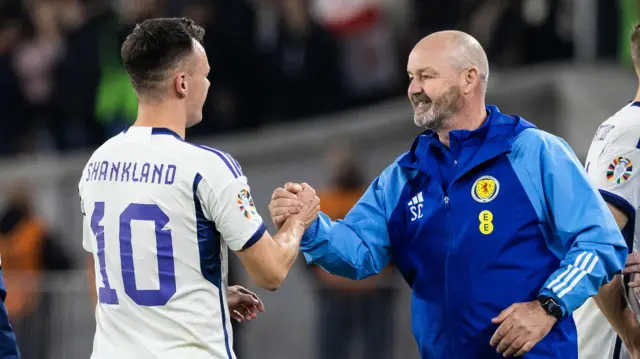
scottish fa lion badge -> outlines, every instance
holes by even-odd
[[[478,202],[483,203],[487,203],[495,199],[499,192],[499,183],[495,177],[489,176],[482,176],[476,180],[472,187],[472,197]]]

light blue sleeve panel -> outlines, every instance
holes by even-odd
[[[308,264],[315,264],[332,274],[353,279],[362,279],[377,274],[388,265],[391,259],[391,255],[388,220],[399,200],[400,195],[407,181],[403,171],[396,162],[390,166],[377,178],[373,182],[362,197],[342,220],[333,221],[322,212],[316,221],[305,233],[301,243],[301,249]]]
[[[556,298],[562,305],[566,315],[570,314],[589,298],[597,293],[602,285],[607,283],[624,268],[627,255],[627,247],[623,237],[611,213],[602,197],[590,182],[586,172],[568,144],[560,138],[536,129],[526,129],[515,138],[509,158],[515,171],[538,215],[541,229],[549,248],[561,261],[560,267],[547,280],[539,293]]]

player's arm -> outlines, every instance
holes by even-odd
[[[640,325],[627,301],[623,281],[621,275],[617,275],[611,282],[603,286],[594,298],[595,303],[628,348],[633,346],[631,339],[635,333],[640,333]],[[609,207],[621,230],[626,226],[628,219],[625,213],[609,203]]]
[[[197,177],[194,186],[196,193],[196,208],[199,218],[199,223],[206,227],[207,221],[214,223],[216,229],[231,250],[235,251],[247,271],[256,284],[263,288],[271,290],[278,289],[286,277],[297,256],[300,240],[306,228],[315,218],[319,209],[319,201],[309,201],[298,215],[291,217],[279,232],[272,237],[267,233],[265,224],[255,208],[246,177],[242,176],[231,179],[219,192],[214,192],[210,185],[203,179]]]
[[[609,136],[617,136],[610,139],[611,146],[607,147],[596,162],[587,164],[591,180],[598,187],[629,246],[633,245],[635,218],[635,210],[640,204],[638,198],[640,194],[640,179],[635,172],[632,164],[640,162],[640,151],[637,147],[639,138],[638,131],[627,130],[621,133],[610,133]],[[602,287],[594,299],[600,310],[626,345],[631,348],[637,347],[639,343],[633,343],[633,338],[640,334],[640,325],[628,303],[621,275],[617,275],[610,283]],[[621,158],[631,161],[629,165],[622,164]],[[618,165],[619,172],[614,171]]]
[[[284,281],[295,261],[300,248],[300,242],[305,230],[315,219],[319,210],[319,202],[308,202],[300,213],[288,219],[281,228],[273,237],[266,231],[256,243],[249,247],[236,252],[243,265],[253,280],[264,289],[277,290]]]
[[[549,227],[551,231],[547,237],[547,245],[561,260],[560,266],[548,279],[541,290],[540,294],[552,297],[560,304],[565,315],[569,315],[590,297],[595,295],[604,284],[608,283],[623,270],[627,254],[627,245],[610,211],[602,197],[592,185],[585,171],[569,146],[562,140],[554,136],[544,136],[539,156],[540,161],[538,169],[541,173],[541,189],[545,203]]]
[[[314,264],[318,265],[330,273],[352,279],[362,279],[377,274],[389,264],[391,257],[389,234],[384,200],[385,192],[384,175],[375,180],[361,198],[343,220],[333,221],[324,213],[320,213],[317,219],[305,233],[301,245],[301,249],[308,264]]]
[[[94,259],[92,255],[87,255],[87,268],[86,273],[87,279],[89,283],[89,295],[93,305],[97,305],[97,296],[95,272],[95,268]]]
[[[13,359],[19,359],[20,356],[14,331],[9,321],[7,309],[4,304],[5,299],[7,294],[2,276],[1,268],[0,271],[0,358]]]
[[[89,283],[89,295],[93,305],[96,305],[98,301],[98,296],[96,284],[96,278],[95,265],[93,255],[95,239],[91,229],[90,219],[87,217],[83,199],[82,198],[83,188],[85,183],[84,179],[81,179],[78,186],[80,203],[80,212],[83,217],[83,248],[91,254],[87,255],[86,263],[87,267],[86,275]]]

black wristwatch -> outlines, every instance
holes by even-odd
[[[560,320],[563,316],[563,312],[561,307],[554,298],[547,296],[541,295],[536,298],[540,303],[543,309],[550,315]]]

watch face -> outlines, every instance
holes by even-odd
[[[561,315],[561,311],[559,306],[554,300],[550,298],[547,302],[547,311],[552,315],[559,318]]]
[[[548,314],[554,316],[554,317],[559,318],[562,316],[562,312],[560,307],[555,301],[553,298],[544,296],[546,297],[539,297],[539,301],[540,301],[543,308]]]

